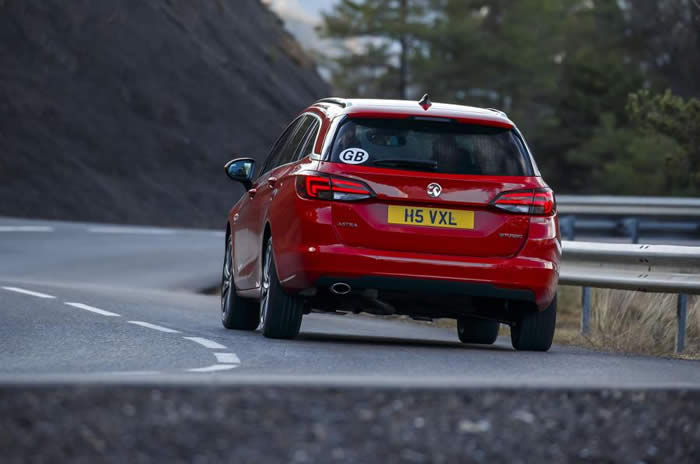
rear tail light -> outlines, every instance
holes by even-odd
[[[491,204],[499,209],[515,213],[524,214],[549,216],[556,212],[556,205],[553,193],[551,189],[545,188],[546,189],[526,190],[521,190],[501,193]]]
[[[534,194],[533,206],[532,209],[531,214],[540,215],[553,215],[556,211],[556,204],[554,196],[553,191],[549,189],[542,189],[540,190],[536,190]]]
[[[298,175],[296,178],[296,188],[299,195],[304,198],[321,200],[354,201],[361,200],[370,198],[374,195],[371,189],[365,184],[359,181],[343,178],[318,174],[313,174],[309,175]]]

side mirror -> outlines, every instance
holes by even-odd
[[[239,158],[227,162],[224,167],[227,175],[229,178],[235,181],[241,182],[248,191],[251,187],[255,169],[255,161],[251,158]]]

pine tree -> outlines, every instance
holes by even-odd
[[[322,23],[319,30],[322,36],[337,40],[341,53],[333,59],[333,84],[339,92],[353,96],[407,98],[409,91],[409,59],[416,31],[422,27],[425,11],[422,0],[341,0],[331,13],[324,13]]]

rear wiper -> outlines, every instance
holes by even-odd
[[[400,167],[414,168],[433,171],[437,169],[438,165],[437,161],[429,160],[418,160],[396,159],[383,159],[374,161],[373,164],[377,166]]]

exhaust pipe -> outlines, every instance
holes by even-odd
[[[336,295],[345,295],[351,292],[352,289],[350,285],[346,283],[342,282],[336,282],[330,286],[330,292]]]

